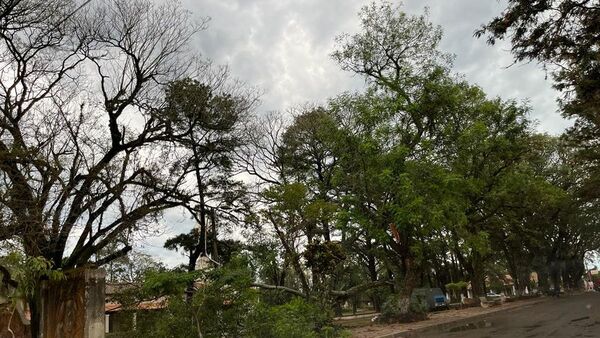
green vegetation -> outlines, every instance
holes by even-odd
[[[237,337],[333,337],[343,335],[341,329],[332,326],[328,310],[299,297],[294,297],[279,304],[271,301],[257,289],[251,288],[255,279],[248,259],[243,257],[234,257],[231,261],[220,267],[209,271],[192,273],[176,271],[166,272],[149,271],[140,287],[126,290],[114,298],[125,306],[125,311],[130,315],[136,313],[136,330],[112,333],[111,337],[196,337],[220,337],[224,336]],[[159,299],[165,303],[167,307],[152,311],[140,310],[135,306],[147,299]],[[195,292],[191,298],[184,297],[189,281],[196,281]]]
[[[461,299],[460,295],[465,293],[467,289],[468,285],[468,283],[463,281],[457,281],[459,282],[449,283],[445,285],[446,290],[450,293],[450,298],[452,299],[448,300],[452,303],[458,303],[462,300]]]
[[[554,73],[557,88],[565,92],[561,107],[565,115],[577,117],[575,126],[560,138],[536,132],[526,104],[487,95],[452,72],[452,57],[438,48],[443,31],[428,21],[428,15],[410,16],[388,2],[372,3],[359,12],[361,28],[355,35],[340,35],[331,57],[344,70],[365,80],[364,91],[340,93],[322,105],[295,110],[291,115],[254,113],[257,94],[209,63],[193,64],[187,45],[204,24],[195,25],[179,4],[152,5],[144,0],[112,0],[100,2],[9,0],[0,3],[0,136],[0,239],[2,246],[0,290],[18,290],[11,295],[28,300],[32,315],[32,336],[39,337],[39,282],[63,277],[63,271],[86,267],[106,267],[109,282],[131,285],[113,296],[131,316],[125,333],[111,333],[115,337],[336,337],[345,335],[332,318],[363,306],[381,312],[381,320],[389,322],[426,318],[426,308],[410,299],[416,287],[440,287],[457,303],[468,288],[476,300],[490,290],[504,289],[509,274],[517,292],[580,287],[586,253],[600,249],[598,177],[598,24],[598,8],[587,1],[509,1],[506,12],[479,31],[494,40],[510,36],[516,60],[536,60],[561,67]],[[185,254],[186,263],[172,270],[131,249],[138,235],[152,235],[163,211],[177,207],[198,223],[195,229],[167,240],[164,248]],[[139,310],[143,301],[161,302],[159,309]],[[531,273],[536,272],[540,283],[531,283]],[[553,9],[565,15],[545,15]]]

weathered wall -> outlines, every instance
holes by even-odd
[[[85,273],[74,272],[69,274],[66,280],[47,282],[43,282],[41,293],[41,325],[40,330],[43,338],[83,337],[85,322]]]
[[[42,285],[42,321],[41,326],[42,338],[104,338],[104,309],[105,300],[104,293],[105,283],[104,279],[105,275],[104,270],[81,269],[68,272],[65,280],[46,282]]]
[[[5,304],[6,305],[0,305],[0,338],[12,338],[14,333],[14,338],[29,338],[30,336],[29,326],[22,323],[21,319],[19,315],[16,311],[13,312],[12,308]],[[12,330],[12,334],[9,330],[9,323],[10,325],[10,330]]]
[[[105,270],[80,269],[67,272],[66,279],[58,281],[43,281],[41,287],[41,297],[40,310],[41,314],[40,333],[40,338],[104,338],[104,332],[105,318],[104,314],[105,296]],[[15,338],[29,338],[31,334],[28,325],[24,325],[16,310],[13,315],[11,304],[0,304],[0,338],[13,337],[8,328],[8,322]]]
[[[41,338],[104,338],[104,270],[81,269],[68,272],[65,280],[46,282],[42,285],[42,326]]]

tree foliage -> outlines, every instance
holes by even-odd
[[[511,49],[516,61],[539,61],[551,71],[555,81],[555,88],[562,92],[561,109],[565,116],[574,118],[575,122],[567,134],[572,146],[578,149],[579,154],[588,164],[594,172],[590,178],[590,184],[596,192],[599,152],[598,141],[600,137],[599,111],[600,83],[600,45],[597,37],[600,31],[597,23],[600,17],[600,3],[592,0],[555,0],[551,1],[509,1],[507,7],[501,15],[495,18],[476,32],[477,36],[488,35],[488,42],[492,44],[501,39],[510,40]],[[586,193],[598,196],[587,188]]]
[[[516,61],[537,60],[547,64],[564,94],[561,109],[577,119],[566,140],[536,132],[527,104],[490,96],[452,71],[452,57],[439,48],[443,31],[429,21],[427,12],[413,17],[385,0],[365,6],[359,13],[360,31],[338,36],[332,58],[342,69],[365,79],[365,89],[337,94],[321,106],[307,105],[286,114],[253,115],[256,93],[228,77],[226,70],[197,60],[188,47],[194,34],[201,29],[178,4],[115,0],[100,2],[11,0],[0,3],[0,239],[13,254],[0,258],[3,288],[19,290],[30,299],[34,337],[37,333],[38,282],[74,268],[107,266],[110,282],[127,282],[133,286],[115,297],[127,311],[140,313],[139,326],[126,335],[170,337],[327,337],[344,335],[331,321],[348,303],[355,311],[369,302],[387,321],[412,320],[426,316],[423,304],[412,297],[415,287],[440,287],[457,301],[467,288],[476,299],[491,289],[509,292],[509,278],[520,295],[527,289],[576,288],[583,278],[585,254],[600,249],[598,196],[593,184],[597,175],[597,3],[589,0],[509,1],[507,11],[477,32],[495,39],[511,38]],[[163,247],[184,253],[188,262],[172,271],[131,249],[135,238],[153,233],[165,209],[185,209],[197,226],[166,241]],[[137,305],[148,300],[163,302],[163,309],[143,320]],[[531,272],[538,273],[539,285],[531,285]],[[197,266],[199,258],[214,264]]]

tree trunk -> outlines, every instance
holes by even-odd
[[[577,289],[581,287],[581,283],[582,279],[581,277],[585,272],[585,267],[583,262],[583,258],[576,255],[573,255],[567,262],[565,268],[565,282],[570,289]]]
[[[543,293],[547,293],[549,290],[549,285],[548,280],[549,276],[547,270],[545,269],[538,269],[537,273],[538,275],[538,284],[539,288]]]
[[[413,290],[417,284],[418,276],[417,272],[413,264],[414,264],[411,258],[404,259],[405,263],[405,270],[404,279],[402,284],[402,288],[400,292],[400,295],[410,298]]]
[[[471,285],[474,298],[485,296],[484,283],[485,275],[484,271],[483,264],[480,257],[477,253],[474,253],[472,258],[471,281]]]
[[[211,220],[211,233],[212,255],[212,259],[217,262],[219,262],[218,249],[217,231],[216,218],[216,213],[214,208],[213,207],[210,214]]]
[[[323,237],[325,242],[330,242],[331,240],[330,228],[328,223],[326,221],[322,221],[322,225]]]
[[[411,310],[410,304],[412,292],[417,284],[418,277],[419,277],[415,266],[414,265],[412,258],[408,257],[403,259],[404,276],[401,288],[399,295],[399,303],[398,305],[401,313],[406,315],[410,314]]]
[[[505,244],[503,247],[503,251],[508,267],[508,271],[513,279],[513,282],[515,286],[517,292],[517,296],[521,294],[522,285],[521,287],[521,280],[519,277],[519,272],[512,255],[511,256],[511,251]]]
[[[337,299],[334,303],[333,307],[334,309],[334,313],[336,317],[340,317],[343,315],[342,302],[345,300],[341,299]]]
[[[271,215],[268,215],[270,221],[283,247],[290,260],[292,267],[298,276],[300,280],[303,292],[308,300],[310,296],[311,291],[305,274],[303,268],[301,264],[299,255],[289,243],[286,239],[284,234],[279,227],[276,221],[272,217]]]
[[[372,245],[371,240],[367,238],[367,264],[369,275],[370,281],[374,282],[378,280],[378,276],[375,257],[370,252]],[[381,311],[381,298],[377,292],[373,292],[370,297],[373,304],[374,309],[377,313]]]
[[[555,260],[550,262],[549,265],[550,278],[553,286],[553,290],[556,292],[560,290],[561,278],[561,262]]]

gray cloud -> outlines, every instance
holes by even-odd
[[[328,1],[312,0],[297,1],[287,0],[208,0],[196,1],[188,0],[183,4],[197,15],[211,17],[210,27],[198,36],[198,49],[206,56],[218,63],[226,63],[230,65],[233,75],[250,84],[260,86],[265,92],[260,110],[284,110],[289,107],[308,102],[321,102],[342,91],[361,88],[362,80],[344,72],[328,57],[333,49],[334,37],[340,33],[357,31],[359,23],[356,14],[361,6],[370,3],[364,0],[332,0]],[[532,117],[540,121],[538,130],[558,134],[569,124],[556,113],[556,94],[541,67],[535,64],[515,65],[511,67],[512,58],[505,43],[489,47],[483,39],[475,39],[472,34],[479,26],[501,12],[505,1],[457,0],[406,0],[403,7],[408,13],[421,14],[424,7],[429,7],[432,21],[442,26],[445,34],[441,48],[456,55],[455,70],[471,82],[480,85],[489,95],[529,102],[533,110]]]

